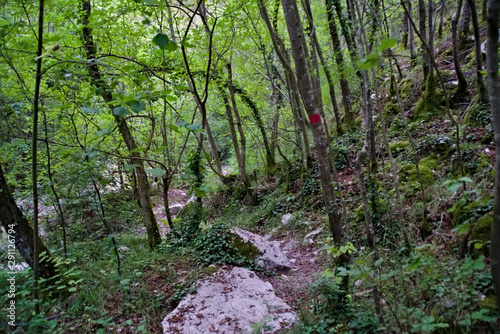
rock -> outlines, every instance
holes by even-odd
[[[250,260],[254,260],[256,264],[266,270],[278,270],[289,269],[291,266],[290,262],[284,253],[280,249],[280,243],[277,241],[268,241],[258,235],[242,229],[234,228],[230,231],[235,235],[234,246],[239,249],[242,254]]]
[[[285,214],[282,218],[281,223],[282,221],[282,224],[286,225],[291,222],[293,218],[294,218],[292,214],[289,213]]]
[[[129,248],[125,246],[122,246],[117,249],[121,252],[127,252],[131,250]]]
[[[304,243],[307,244],[313,244],[314,242],[313,237],[320,233],[323,229],[323,227],[321,227],[307,234],[304,238]]]
[[[291,251],[295,249],[299,244],[299,242],[295,240],[290,240],[288,243],[287,242],[283,248],[283,251]]]
[[[209,277],[199,282],[196,293],[186,296],[179,304],[176,309],[164,318],[162,325],[164,334],[178,333],[187,334],[212,333],[239,333],[248,334],[255,333],[254,327],[260,326],[260,333],[275,333],[295,322],[296,316],[285,302],[276,296],[271,284],[263,281],[254,273],[247,269],[236,267],[230,272],[222,269]]]
[[[169,207],[169,208],[171,215],[177,215],[183,207],[185,205],[179,204],[173,204],[173,205]]]

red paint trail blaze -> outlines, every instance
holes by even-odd
[[[312,124],[316,123],[321,122],[321,119],[320,114],[314,114],[309,116],[310,122]]]

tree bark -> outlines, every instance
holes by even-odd
[[[326,0],[326,4],[328,24],[329,30],[331,36],[335,58],[340,76],[340,85],[342,93],[342,101],[344,106],[344,110],[346,127],[350,129],[354,127],[354,117],[352,109],[351,98],[351,94],[348,82],[346,76],[344,66],[344,62],[343,51],[341,47],[340,39],[337,31],[337,27],[333,11],[333,0]]]
[[[18,207],[10,191],[1,165],[0,166],[0,220],[7,233],[14,238],[9,238],[9,250],[12,244],[11,240],[15,240],[15,246],[23,258],[33,270],[34,268],[34,246],[35,234],[28,221],[24,216]],[[44,253],[47,255],[39,262],[38,271],[38,276],[45,278],[50,278],[56,275],[56,270],[55,263],[52,258],[49,251],[38,236],[36,236],[39,254]]]
[[[287,28],[291,43],[297,79],[302,95],[307,113],[312,120],[311,126],[315,143],[321,183],[326,210],[329,220],[330,229],[336,244],[340,244],[343,238],[343,231],[341,226],[338,212],[335,201],[335,196],[332,185],[332,180],[330,171],[328,167],[328,158],[326,146],[327,145],[326,138],[322,124],[319,117],[319,111],[313,90],[313,87],[307,62],[305,56],[308,53],[304,49],[305,39],[303,30],[295,0],[282,0],[282,6],[284,11]]]
[[[474,41],[475,45],[476,63],[476,84],[478,91],[479,99],[481,103],[487,102],[488,98],[488,94],[482,73],[482,63],[481,42],[479,26],[477,10],[476,1],[474,0],[466,0],[470,7],[473,26]]]
[[[423,0],[418,0],[419,22],[419,30],[421,35],[424,40],[422,41],[421,48],[421,52],[420,50],[423,60],[423,64],[424,82],[426,82],[427,77],[429,73],[429,56],[426,51],[425,49],[424,42],[425,44],[427,38],[426,27],[426,12],[425,1]]]
[[[464,50],[469,40],[470,30],[471,13],[471,9],[468,2],[466,1],[463,8],[463,13],[459,22],[459,30],[458,34],[459,38],[459,50]]]
[[[457,75],[458,83],[457,91],[455,93],[453,97],[454,102],[458,101],[467,95],[467,82],[463,73],[459,62],[458,53],[459,46],[458,45],[458,34],[457,30],[459,18],[460,18],[463,1],[462,0],[458,0],[457,7],[457,11],[453,17],[452,22],[452,29],[453,51],[453,58],[455,70]]]
[[[119,131],[130,153],[132,163],[139,166],[135,168],[137,181],[139,200],[143,215],[150,248],[153,249],[162,242],[155,216],[152,210],[152,206],[150,198],[150,189],[144,167],[143,162],[139,157],[139,153],[133,151],[137,148],[137,146],[124,117],[113,115]],[[112,113],[113,109],[109,103],[113,100],[111,90],[102,78],[98,65],[95,62],[97,49],[93,40],[92,30],[89,26],[89,18],[91,14],[91,1],[82,1],[82,6],[83,40],[87,58],[89,62],[88,68],[92,84],[102,89],[102,97],[109,107]]]
[[[487,73],[489,92],[489,97],[491,109],[493,126],[495,135],[495,144],[497,148],[500,148],[500,96],[499,65],[498,49],[500,6],[500,0],[488,0],[487,28]],[[495,182],[495,198],[494,213],[490,249],[490,259],[494,290],[496,295],[497,305],[500,305],[500,150],[496,149]]]

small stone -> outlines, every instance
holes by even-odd
[[[282,224],[286,225],[291,222],[292,219],[294,218],[292,214],[289,213],[285,214],[282,218],[281,223],[282,221]]]

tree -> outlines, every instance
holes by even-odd
[[[319,113],[318,104],[316,100],[309,68],[306,59],[307,52],[304,34],[301,22],[299,16],[299,12],[295,0],[282,0],[283,7],[295,65],[295,73],[305,107],[311,121],[311,127],[313,134],[319,170],[321,184],[326,211],[329,219],[330,230],[336,243],[339,244],[343,238],[343,231],[340,222],[340,218],[336,207],[331,175],[328,163],[327,145],[326,138]]]
[[[500,6],[500,0],[488,0],[487,33],[487,66],[488,78],[489,98],[491,109],[493,126],[495,135],[495,143],[496,147],[500,147],[500,98],[499,63],[498,51],[499,47],[499,28]],[[491,267],[494,288],[497,301],[497,305],[500,305],[500,150],[496,150],[495,181],[495,198],[494,213],[490,247]]]
[[[112,91],[103,79],[97,61],[97,49],[93,38],[92,29],[89,25],[89,20],[92,10],[90,1],[82,1],[83,42],[87,57],[89,74],[93,85],[100,89],[102,98],[107,105],[113,115],[119,130],[128,149],[131,157],[132,164],[136,165],[135,170],[137,178],[138,191],[139,199],[148,236],[149,246],[152,250],[161,242],[161,238],[155,216],[152,210],[152,206],[150,198],[150,189],[145,170],[143,161],[136,150],[137,146],[129,127],[124,117],[123,106],[113,107],[113,100]]]
[[[43,253],[45,254],[38,266],[38,275],[46,279],[56,276],[56,270],[55,263],[49,251],[42,241],[39,236],[35,236],[33,229],[26,218],[18,207],[13,196],[8,186],[1,163],[0,166],[0,221],[5,229],[12,238],[9,237],[9,242],[15,241],[15,245],[19,252],[27,263],[35,270],[34,265],[35,252],[34,243],[36,237],[38,245],[38,256]]]

